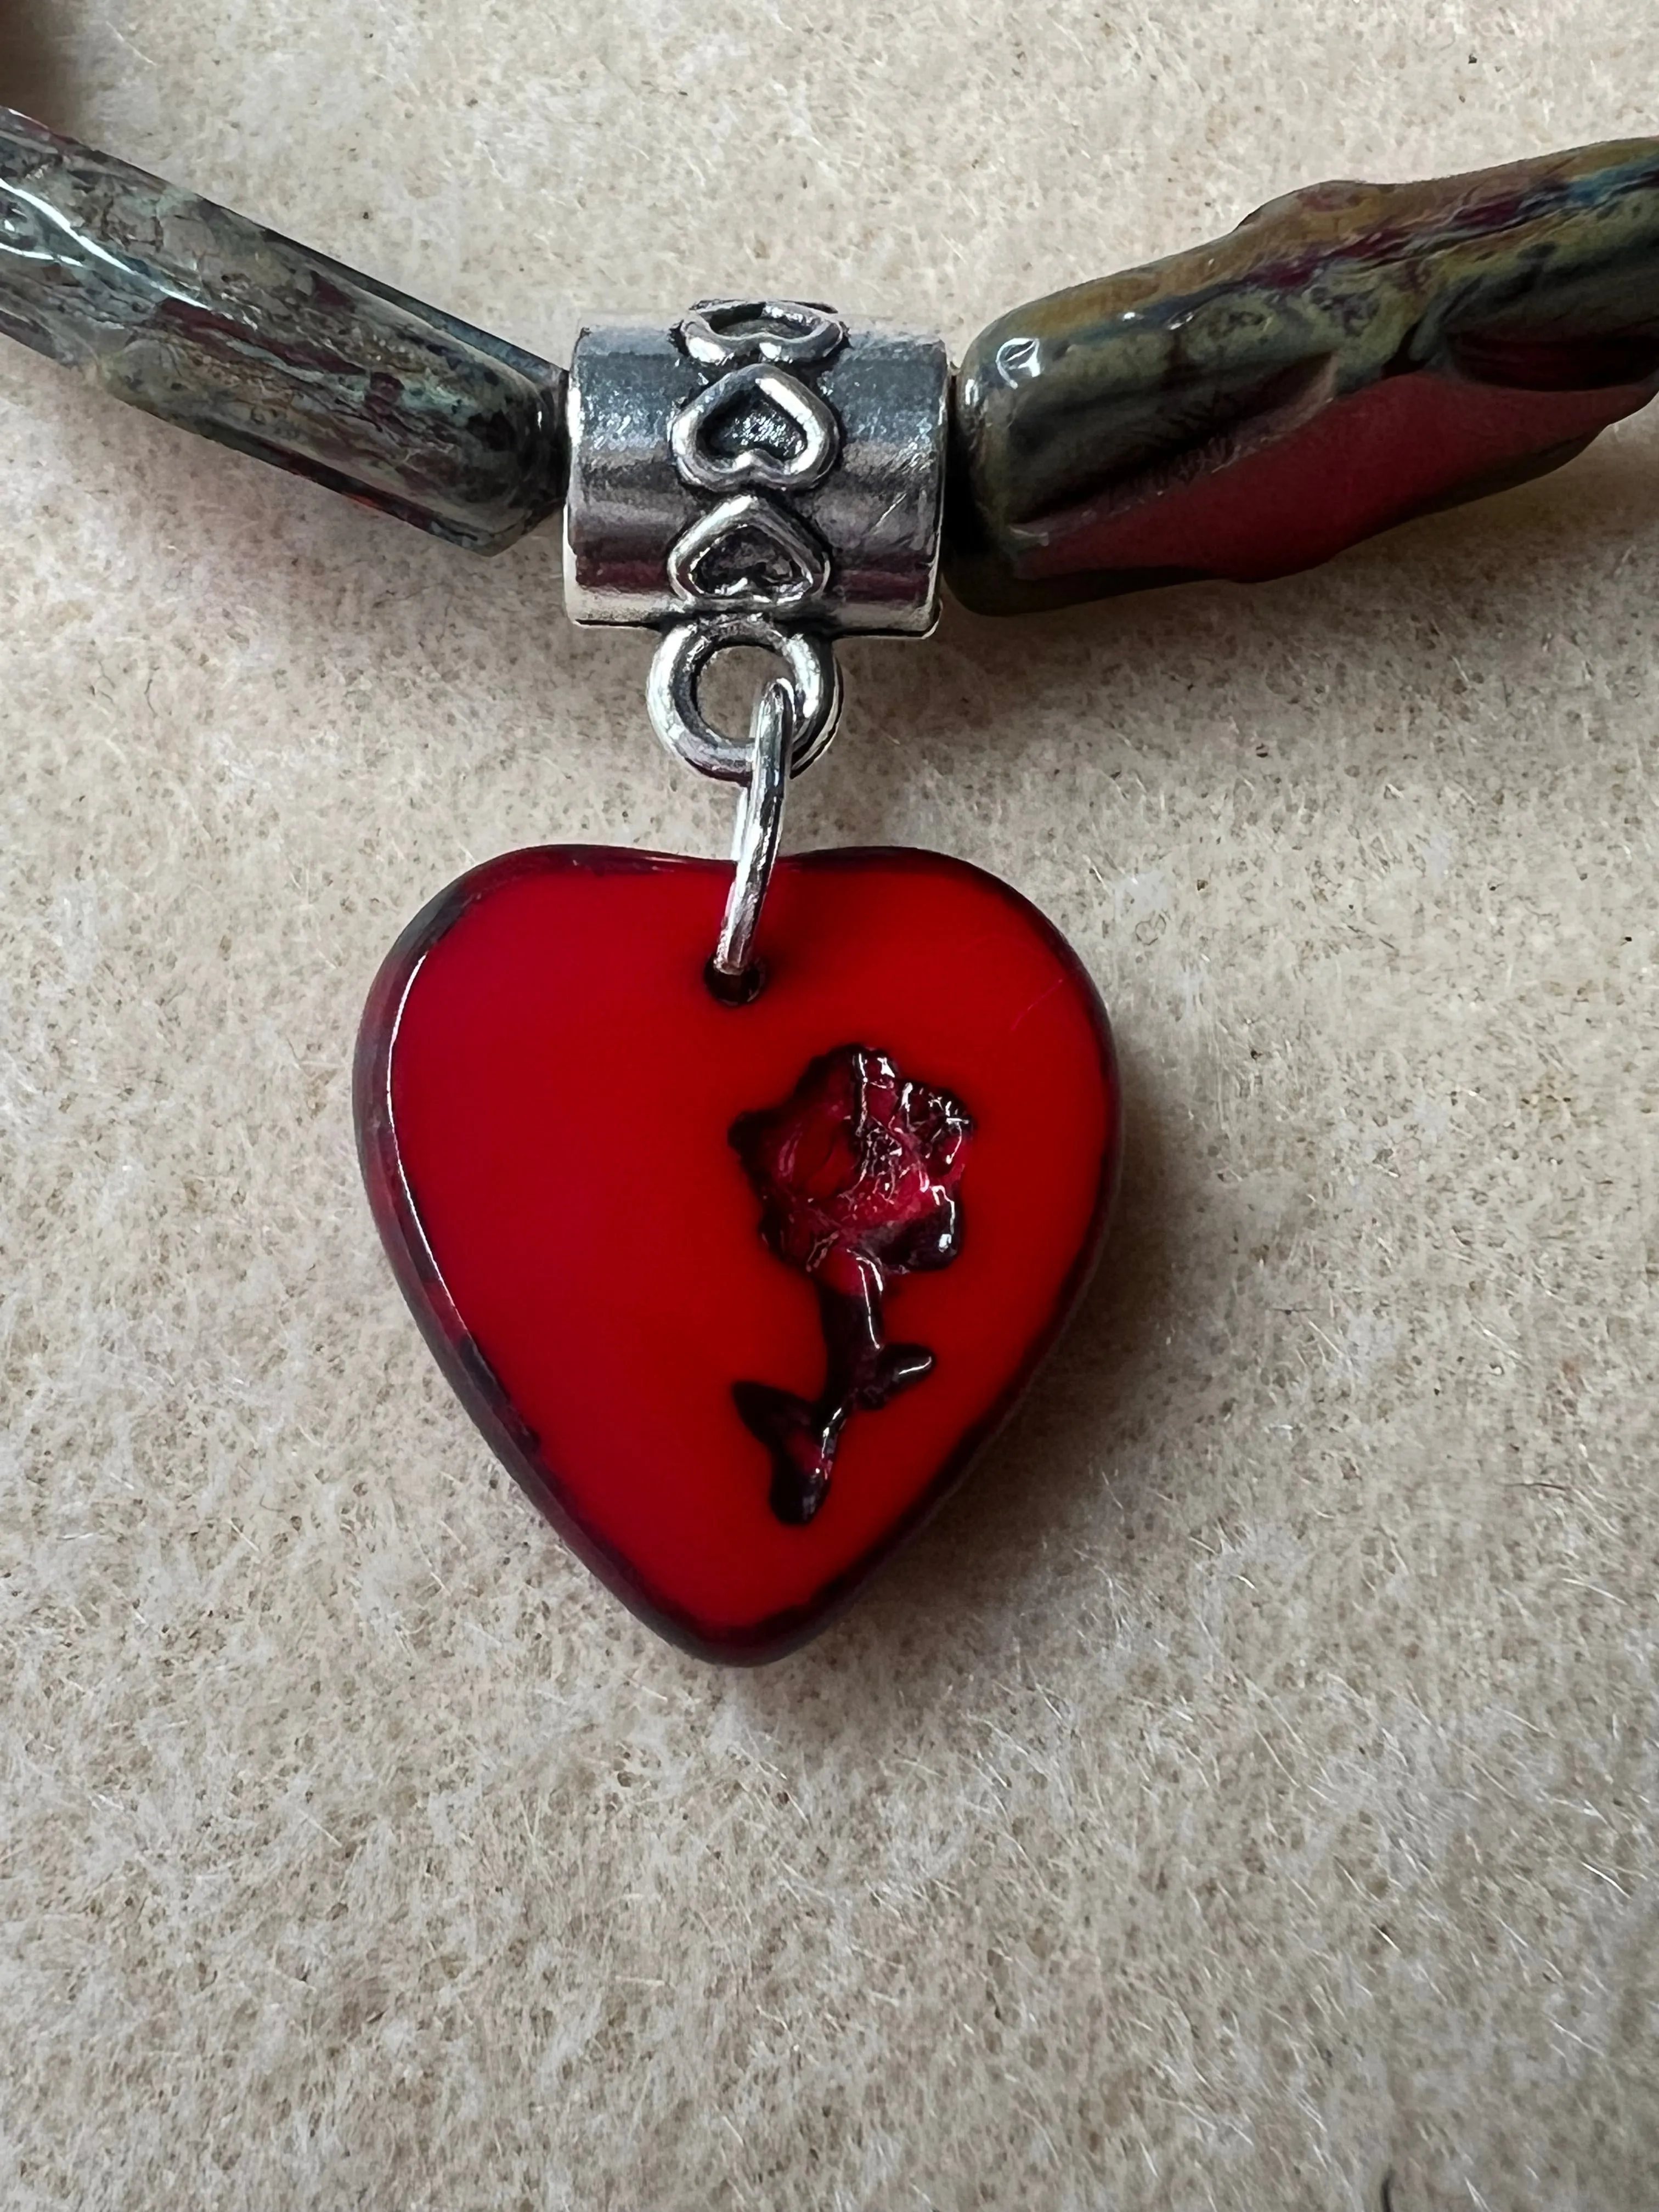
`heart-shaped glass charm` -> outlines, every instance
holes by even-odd
[[[703,977],[731,872],[720,865],[580,847],[512,854],[464,877],[411,924],[376,980],[360,1036],[356,1094],[361,1156],[375,1215],[404,1291],[447,1375],[502,1461],[598,1575],[655,1627],[702,1656],[745,1662],[775,1656],[813,1633],[944,1498],[1016,1401],[1091,1273],[1115,1184],[1121,1117],[1109,1029],[1092,983],[1051,924],[1005,884],[958,861],[909,851],[827,852],[780,863],[766,908],[764,988],[748,1004],[723,1003]]]

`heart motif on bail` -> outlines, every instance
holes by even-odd
[[[781,368],[762,363],[735,368],[707,386],[677,415],[669,435],[674,464],[682,479],[691,487],[720,493],[748,489],[802,492],[824,480],[841,454],[840,428],[836,415],[817,393]],[[713,441],[723,424],[732,427],[731,450],[721,450]]]
[[[830,584],[831,563],[827,550],[807,527],[768,495],[752,492],[735,495],[698,518],[680,536],[668,555],[667,572],[672,588],[689,606],[792,609],[823,594]]]

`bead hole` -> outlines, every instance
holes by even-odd
[[[732,976],[720,973],[711,957],[704,969],[704,981],[712,996],[722,1005],[732,1007],[741,1007],[752,1003],[760,994],[766,984],[767,974],[764,962],[755,960],[738,975]]]

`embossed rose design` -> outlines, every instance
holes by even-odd
[[[957,1256],[961,1237],[960,1184],[973,1126],[965,1108],[946,1092],[902,1076],[890,1057],[861,1045],[848,1044],[811,1060],[790,1097],[777,1106],[743,1115],[729,1135],[761,1203],[761,1236],[778,1257],[807,1274],[817,1295],[827,1356],[825,1385],[815,1401],[769,1384],[740,1381],[732,1392],[742,1419],[773,1455],[772,1509],[781,1521],[799,1526],[813,1518],[827,1493],[840,1437],[854,1411],[878,1409],[930,1372],[935,1356],[921,1344],[887,1345],[883,1337],[883,1301],[890,1277],[945,1267]]]

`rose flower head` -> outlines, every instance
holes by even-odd
[[[890,1057],[866,1047],[849,1043],[811,1060],[790,1097],[776,1106],[742,1115],[732,1126],[729,1137],[762,1203],[761,1234],[776,1255],[807,1273],[834,1277],[864,1262],[896,1274],[943,1267],[955,1257],[960,1241],[959,1186],[973,1127],[966,1109],[947,1092],[902,1077]]]

